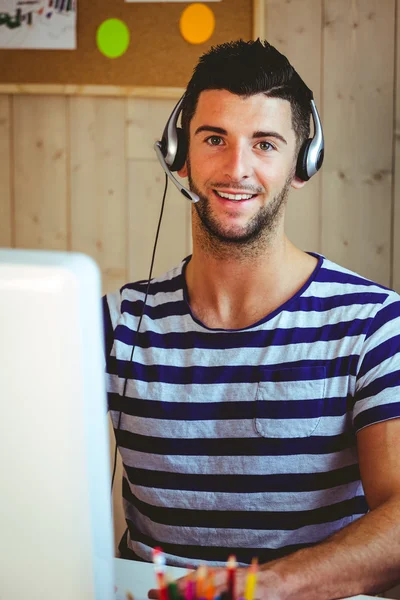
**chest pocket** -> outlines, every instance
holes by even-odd
[[[323,365],[313,367],[299,367],[287,369],[279,369],[266,367],[262,368],[263,380],[259,382],[256,394],[256,401],[254,427],[259,436],[269,438],[297,438],[311,436],[316,430],[323,414],[326,369]]]

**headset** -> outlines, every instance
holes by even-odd
[[[187,153],[187,143],[186,136],[182,128],[177,126],[177,122],[182,110],[182,104],[185,97],[185,93],[180,99],[174,108],[167,122],[163,132],[161,141],[155,141],[154,148],[158,158],[164,171],[172,182],[185,197],[194,203],[199,201],[199,197],[190,190],[184,187],[171,173],[180,170],[184,165]],[[312,91],[307,88],[310,94],[310,105],[314,129],[314,136],[304,142],[299,152],[296,167],[296,176],[303,181],[308,181],[321,168],[324,157],[324,139],[321,121],[313,97]]]

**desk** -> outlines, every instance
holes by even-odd
[[[116,600],[126,600],[126,592],[130,592],[134,597],[135,600],[148,600],[148,593],[149,589],[157,587],[153,565],[149,563],[143,563],[141,562],[114,558],[115,580],[117,588]],[[177,579],[187,574],[188,570],[183,568],[173,567],[167,567],[167,571],[173,579]]]
[[[117,589],[116,600],[126,600],[126,592],[130,592],[134,597],[135,600],[147,600],[147,594],[149,589],[157,587],[152,564],[126,560],[122,559],[114,559],[115,576]],[[188,573],[186,569],[175,567],[167,567],[168,572],[174,578],[178,578]],[[351,600],[370,600],[374,597],[364,595],[353,596]]]

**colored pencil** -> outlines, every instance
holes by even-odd
[[[256,583],[257,574],[258,566],[258,559],[253,557],[252,563],[249,569],[246,581],[245,600],[253,600]]]
[[[209,575],[207,580],[205,592],[205,599],[208,600],[214,600],[215,594],[214,576],[214,572],[211,568],[209,571]]]
[[[153,560],[157,581],[160,596],[160,600],[168,600],[168,594],[165,579],[165,573],[166,565],[164,553],[160,547],[153,548]]]
[[[196,591],[196,584],[193,573],[191,573],[187,578],[186,582],[185,591],[185,600],[195,600],[196,596],[195,589]]]
[[[168,593],[168,599],[171,600],[180,600],[181,598],[180,594],[179,593],[178,584],[177,586],[176,582],[173,581],[168,583],[167,589]]]
[[[229,600],[235,600],[235,592],[236,574],[237,564],[235,555],[230,555],[227,562],[227,585],[229,597]]]
[[[196,599],[205,599],[206,584],[207,576],[208,574],[206,565],[200,565],[196,572]]]

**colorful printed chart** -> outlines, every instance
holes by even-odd
[[[0,48],[9,49],[66,49],[71,50],[76,49],[76,0],[0,0]]]

